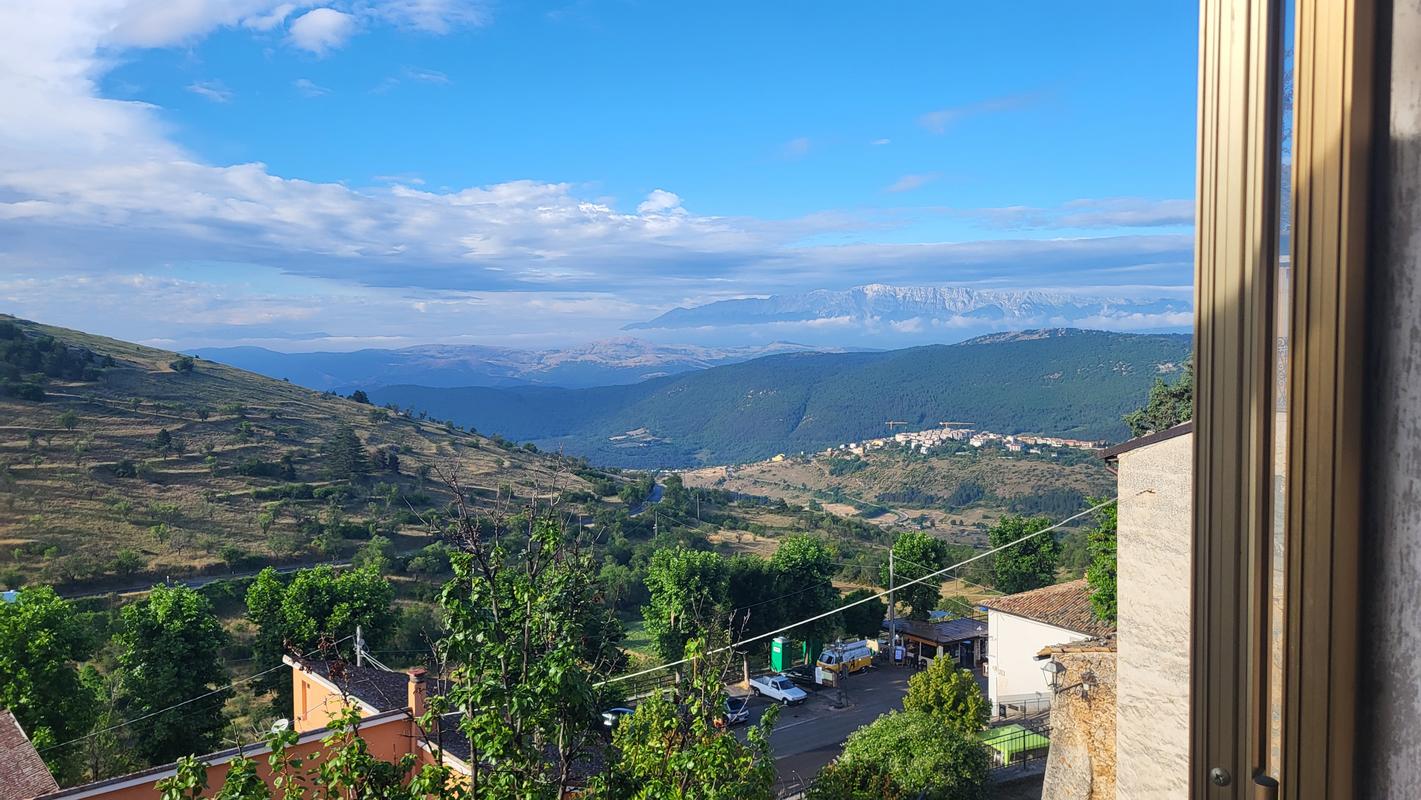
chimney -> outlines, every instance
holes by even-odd
[[[421,667],[416,667],[408,671],[408,708],[413,716],[417,719],[426,713],[427,686],[426,681],[427,670]]]

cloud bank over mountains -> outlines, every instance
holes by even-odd
[[[925,336],[934,341],[958,341],[983,330],[1019,330],[1047,327],[1076,327],[1120,330],[1183,331],[1192,326],[1192,303],[1188,298],[1107,296],[1053,291],[890,286],[882,284],[870,284],[841,291],[817,290],[806,293],[726,300],[688,308],[676,308],[650,320],[626,325],[626,331],[757,328],[767,329],[804,327],[839,331],[839,335],[858,336],[880,332],[908,337]]]
[[[729,296],[850,285],[858,275],[901,284],[1074,285],[1133,283],[1188,285],[1191,239],[1186,232],[1119,233],[1126,227],[1188,224],[1180,201],[1080,201],[1066,208],[984,210],[1001,227],[1026,229],[1065,225],[1109,235],[908,243],[875,239],[877,234],[911,225],[913,215],[956,214],[956,210],[832,211],[779,220],[701,213],[669,187],[619,201],[572,183],[527,180],[433,189],[408,180],[365,187],[278,174],[261,162],[214,164],[178,144],[161,107],[104,96],[102,80],[129,52],[149,48],[187,48],[224,29],[321,57],[358,42],[362,32],[383,26],[433,37],[493,22],[485,4],[447,0],[306,3],[271,0],[17,0],[0,8],[0,211],[0,301],[10,310],[59,323],[78,323],[76,308],[105,307],[105,332],[155,343],[206,344],[272,342],[296,330],[320,332],[301,346],[416,343],[460,337],[594,338],[677,305],[704,305]],[[233,101],[233,92],[216,79],[191,85],[188,90],[221,105]],[[291,84],[308,97],[326,91],[310,80],[293,76]],[[209,266],[227,265],[219,278]]]

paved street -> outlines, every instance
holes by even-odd
[[[911,669],[891,667],[877,667],[850,677],[847,684],[849,706],[843,709],[833,709],[836,692],[832,687],[824,687],[810,696],[803,704],[784,708],[771,738],[782,791],[798,788],[802,779],[807,785],[820,768],[837,756],[844,741],[850,733],[890,710],[900,708]],[[770,701],[755,697],[752,701],[752,722],[756,722]]]

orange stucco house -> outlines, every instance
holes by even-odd
[[[362,716],[358,731],[373,755],[391,761],[412,752],[424,763],[434,763],[440,758],[458,773],[469,774],[467,741],[454,725],[441,726],[453,729],[426,737],[415,722],[423,714],[432,683],[437,694],[443,689],[442,682],[429,679],[423,669],[399,672],[329,661],[298,661],[287,657],[293,683],[293,713],[290,723],[299,734],[298,743],[290,749],[291,755],[307,755],[319,749],[321,740],[329,734],[328,724],[346,703],[356,706]],[[154,800],[160,796],[154,785],[175,773],[175,763],[122,776],[39,795],[38,800]],[[222,785],[231,761],[241,754],[254,759],[264,779],[270,773],[262,756],[270,752],[265,745],[248,745],[202,756],[208,766],[208,786],[214,791]]]

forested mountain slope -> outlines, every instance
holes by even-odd
[[[1120,416],[1141,404],[1157,377],[1172,377],[1191,353],[1187,335],[1138,335],[1069,329],[993,335],[950,346],[938,345],[883,352],[788,354],[625,386],[572,390],[521,387],[508,389],[436,389],[414,386],[385,387],[373,396],[411,407],[491,432],[614,465],[673,467],[758,460],[780,452],[814,451],[832,445],[884,435],[887,420],[906,422],[908,428],[930,428],[945,420],[1002,433],[1033,433],[1115,441],[1128,435]]]

